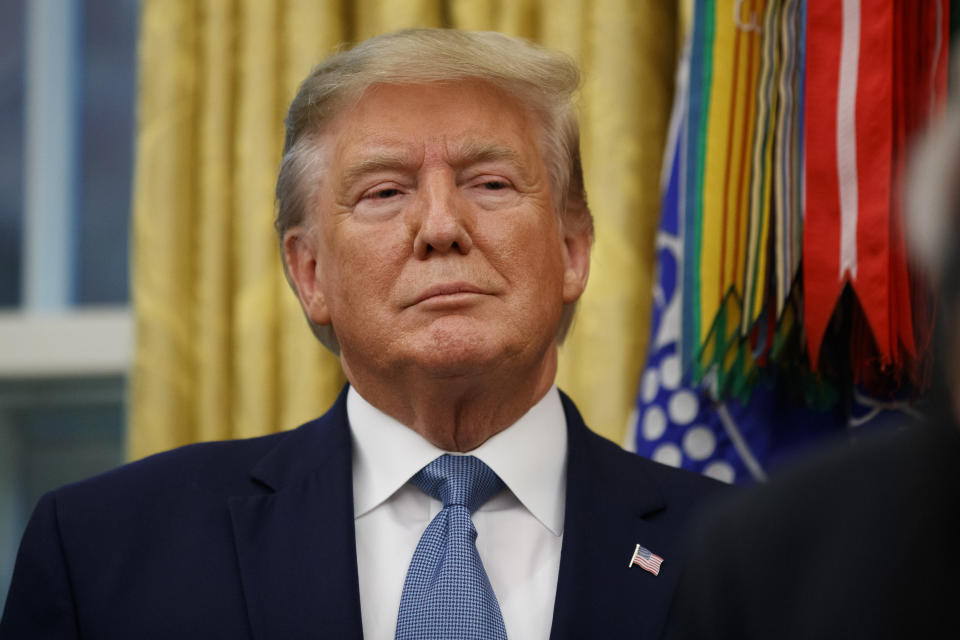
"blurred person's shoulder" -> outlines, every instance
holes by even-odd
[[[935,494],[960,494],[960,433],[947,425],[931,423],[911,423],[859,434],[834,443],[802,460],[767,483],[754,486],[718,506],[718,510],[732,510],[742,516],[768,519],[767,515],[776,513],[779,527],[798,526],[797,520],[811,511],[831,512],[854,525],[861,522],[860,512],[873,512],[875,505],[884,503],[888,508],[915,509]]]
[[[859,554],[850,554],[850,545],[905,543],[921,536],[929,543],[949,526],[960,523],[960,485],[960,434],[944,425],[915,423],[863,434],[832,445],[796,464],[771,480],[725,496],[704,515],[704,526],[722,536],[734,536],[757,549],[771,549],[771,555],[788,552],[799,563],[835,563],[839,566],[856,559]]]
[[[685,629],[674,638],[810,638],[909,637],[926,629],[937,630],[960,591],[955,578],[960,568],[960,550],[954,542],[960,533],[960,433],[945,424],[912,424],[861,435],[815,454],[768,482],[725,497],[709,507],[696,528],[697,541],[685,568],[676,604]]]

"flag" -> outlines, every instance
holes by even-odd
[[[654,286],[649,350],[628,428],[627,448],[661,463],[691,470],[728,483],[746,483],[767,478],[767,468],[816,437],[842,429],[845,421],[833,411],[812,408],[795,376],[770,372],[749,392],[738,398],[723,398],[717,366],[702,379],[695,379],[693,361],[700,359],[697,337],[702,335],[695,318],[703,290],[702,245],[725,233],[730,237],[730,251],[716,250],[723,264],[745,259],[742,243],[747,224],[734,214],[747,205],[746,191],[750,181],[747,158],[753,152],[744,141],[751,136],[748,82],[738,81],[738,97],[731,99],[736,146],[734,167],[724,174],[738,183],[724,192],[723,182],[712,188],[728,202],[716,232],[702,234],[695,203],[699,173],[693,169],[704,146],[696,141],[702,117],[690,114],[705,104],[719,102],[706,96],[703,83],[694,83],[690,61],[698,59],[695,44],[688,41],[678,67],[674,103],[661,181],[661,218],[656,240],[657,274]],[[755,353],[774,343],[773,330],[757,333],[757,342],[734,348],[748,353],[727,370],[741,373]],[[711,285],[712,296],[723,295],[729,307],[738,307],[742,296],[735,288],[733,295],[726,294],[744,272],[743,267],[729,266],[727,284]],[[757,46],[747,40],[739,44],[741,71],[757,68]],[[782,200],[789,199],[799,207],[798,193],[781,185]],[[790,321],[792,306],[782,302],[781,324]],[[783,245],[795,248],[798,239],[782,237]],[[787,20],[796,20],[803,7],[785,14]],[[790,281],[797,261],[785,262]],[[739,318],[726,323],[729,329],[740,330]],[[797,59],[790,67],[795,76],[803,62]],[[798,152],[780,145],[781,157]],[[752,31],[738,37],[756,39],[759,33]],[[790,176],[796,175],[797,161],[789,165]],[[716,120],[725,127],[727,118]],[[724,331],[723,343],[731,336]],[[690,235],[702,237],[694,243]]]
[[[764,479],[771,468],[828,434],[911,414],[909,402],[924,389],[930,325],[925,288],[906,263],[899,184],[907,140],[942,108],[946,77],[948,2],[898,3],[873,0],[698,0],[677,74],[675,98],[661,178],[661,214],[648,355],[628,427],[626,447],[657,461],[735,483]]]
[[[651,552],[643,546],[637,544],[632,558],[628,568],[632,568],[632,566],[636,565],[651,573],[655,576],[659,574],[660,567],[663,561],[663,558]]]

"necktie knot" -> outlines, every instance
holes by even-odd
[[[465,506],[471,514],[491,497],[503,488],[504,484],[494,471],[479,459],[473,456],[463,456],[444,454],[427,465],[410,480],[423,491],[443,503],[444,508],[457,505]]]

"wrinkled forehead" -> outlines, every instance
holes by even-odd
[[[534,108],[501,87],[478,78],[423,84],[400,84],[374,83],[342,100],[331,117],[318,131],[324,143],[337,142],[346,134],[349,140],[365,139],[373,142],[397,140],[405,135],[415,134],[425,141],[435,141],[442,138],[456,140],[458,145],[486,146],[501,138],[511,137],[530,145],[536,153],[541,154],[541,118]]]

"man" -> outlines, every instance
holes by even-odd
[[[558,347],[587,280],[593,226],[580,175],[577,125],[571,100],[579,74],[565,58],[500,34],[418,30],[377,37],[324,62],[309,75],[289,109],[284,157],[277,188],[279,233],[287,275],[317,336],[338,353],[349,384],[328,414],[291,432],[245,441],[195,445],[144,460],[43,497],[25,535],[0,633],[1,637],[403,638],[645,638],[659,635],[682,557],[677,541],[693,505],[715,488],[714,483],[625,453],[587,430],[573,404],[554,388]]]
[[[850,639],[955,638],[960,632],[956,611],[960,592],[960,426],[960,253],[956,250],[960,229],[957,177],[960,169],[960,110],[954,107],[929,136],[911,170],[908,222],[913,258],[931,274],[938,292],[933,384],[924,423],[910,423],[890,432],[858,434],[854,441],[823,452],[777,480],[715,506],[698,529],[698,543],[691,550],[671,612],[668,638],[675,640],[711,639]]]

